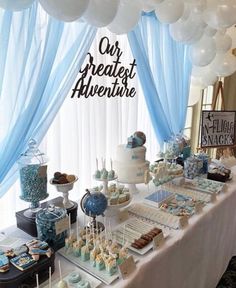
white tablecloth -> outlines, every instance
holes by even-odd
[[[160,250],[153,251],[142,257],[138,256],[139,261],[135,272],[126,280],[119,280],[113,283],[110,287],[119,288],[117,287],[145,288],[215,288],[226,268],[232,256],[236,254],[236,180],[227,183],[228,191],[217,196],[217,201],[204,207],[203,212],[190,218],[188,227],[183,230],[173,231]],[[56,259],[60,258],[64,272],[69,271],[73,265],[58,255]],[[14,228],[11,234],[17,236],[25,234]],[[56,262],[56,270],[53,275],[53,279],[58,278],[57,260]],[[105,284],[100,287],[107,287]]]

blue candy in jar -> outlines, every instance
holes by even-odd
[[[202,174],[204,174],[208,173],[208,166],[209,158],[208,154],[204,153],[205,152],[200,152],[200,153],[195,155],[195,157],[203,162],[202,167],[200,170],[201,175]]]
[[[32,206],[37,206],[39,201],[44,199],[48,197],[47,190],[47,158],[45,154],[41,153],[35,140],[31,139],[28,144],[28,148],[25,153],[22,154],[18,161],[20,177],[21,194],[20,197],[23,201],[32,202]]]
[[[51,206],[50,207],[43,209],[36,214],[36,221],[38,237],[40,240],[45,241],[56,251],[61,248],[65,246],[65,239],[67,236],[68,223],[67,218],[67,212],[65,208],[62,208]]]
[[[187,158],[184,162],[184,177],[191,179],[195,178],[199,173],[199,163],[198,159],[197,159],[193,157],[191,157]]]

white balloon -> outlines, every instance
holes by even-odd
[[[205,35],[213,37],[211,36],[214,36],[216,34],[217,30],[209,26],[205,27],[205,33],[204,31]]]
[[[18,11],[29,8],[33,3],[36,0],[0,0],[0,7],[4,9],[14,11]]]
[[[201,39],[195,44],[191,46],[190,51],[190,58],[193,64],[197,66],[205,66],[209,64],[214,58],[216,54],[216,46],[215,41],[211,38],[205,35],[203,35]]]
[[[88,8],[85,12],[83,16],[84,19],[89,23],[94,26],[98,27],[102,27],[106,26],[112,22],[118,10],[118,5],[119,7],[120,0],[90,0]]]
[[[234,49],[232,48],[236,48],[236,27],[234,26],[230,27],[228,30],[227,28],[227,33],[232,39],[232,44],[231,48]]]
[[[217,54],[215,58],[211,64],[211,69],[220,77],[225,77],[229,76],[235,72],[236,70],[236,57],[230,52],[225,53],[227,54]]]
[[[89,1],[87,0],[66,0],[68,1],[62,0],[39,0],[39,1],[43,8],[48,14],[57,19],[63,21],[67,22],[71,22],[76,20],[81,17],[87,8],[88,6]]]
[[[137,24],[139,20],[141,13],[140,7],[137,2],[136,0],[121,0],[118,9],[117,13],[113,21],[109,24],[107,28],[112,32],[116,34],[124,34],[128,32],[134,28]]]
[[[208,6],[206,10],[205,8],[204,15],[204,19],[207,24],[211,27],[218,29],[223,28],[227,28],[231,26],[236,23],[236,7],[235,0],[219,0],[215,1],[208,1]]]
[[[203,67],[193,66],[192,71],[192,76],[198,79],[199,82],[200,80],[201,86],[206,87],[210,85],[214,85],[218,78],[215,72],[211,70],[211,65],[208,65]]]
[[[232,39],[229,35],[221,33],[222,32],[217,32],[214,38],[216,45],[216,53],[225,53],[231,48],[232,44]]]
[[[203,29],[200,24],[196,22],[194,18],[190,16],[188,20],[184,21],[183,22],[182,18],[177,21],[169,26],[170,34],[174,40],[188,44],[191,43],[191,44],[199,40],[201,37],[203,33]]]
[[[203,87],[202,86],[201,82],[196,79],[195,80],[193,76],[191,79],[190,91],[189,93],[188,106],[192,106],[196,104],[197,104],[201,97]],[[196,85],[193,84],[196,83]]]
[[[204,89],[205,87],[202,82],[201,79],[201,77],[192,76],[191,79],[191,84],[190,88],[191,86],[198,87],[200,89]],[[193,103],[193,99],[191,102]],[[195,101],[194,105],[196,103]],[[195,97],[194,98],[197,100]]]
[[[160,22],[167,23],[173,23],[177,21],[182,15],[184,11],[184,4],[182,0],[177,0],[179,1],[173,0],[165,0],[164,2],[160,3],[157,7],[155,11],[156,15]]]

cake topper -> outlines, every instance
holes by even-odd
[[[146,137],[144,133],[140,131],[135,132],[133,135],[132,135],[129,137],[128,138],[127,148],[134,148],[139,147],[144,145],[146,141]]]

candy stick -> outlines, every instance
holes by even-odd
[[[58,260],[59,272],[60,277],[60,281],[64,280],[62,278],[61,264],[60,260]]]
[[[51,270],[51,265],[49,268],[49,288],[52,288],[51,283],[51,273],[52,275]]]
[[[39,288],[39,278],[37,273],[36,275],[36,282],[37,288]]]
[[[76,225],[76,236],[78,242],[79,239],[79,225],[77,220]]]
[[[124,246],[125,241],[125,237],[126,225],[124,225],[123,229],[123,233],[122,246]]]
[[[87,246],[88,238],[88,234],[87,236],[88,230],[87,232],[87,227],[85,227],[85,236],[86,244]]]
[[[71,229],[71,213],[69,213],[69,235],[70,237],[72,233],[70,232],[72,232]]]

